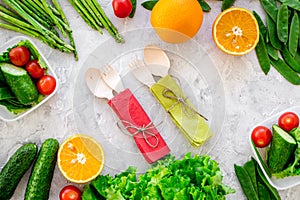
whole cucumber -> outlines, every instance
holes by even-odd
[[[19,182],[25,173],[29,168],[33,162],[36,156],[38,149],[36,145],[32,143],[28,143],[23,145],[19,148],[16,151],[9,159],[8,161],[2,169],[0,173],[0,199],[2,200],[6,200],[10,199],[14,192]]]
[[[44,141],[41,147],[39,154],[35,163],[32,170],[31,175],[28,182],[25,194],[25,200],[46,200],[49,198],[49,194],[57,157],[57,153],[59,146],[59,142],[55,139],[49,138]]]

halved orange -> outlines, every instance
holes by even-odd
[[[64,177],[68,180],[75,183],[86,183],[92,180],[98,176],[101,172],[103,170],[105,157],[104,152],[102,147],[96,140],[89,136],[81,134],[77,134],[65,140],[60,147],[58,151],[58,165],[59,169]]]
[[[216,44],[220,49],[226,53],[233,55],[243,55],[248,53],[253,50],[256,46],[258,42],[259,38],[259,27],[256,19],[252,13],[248,10],[243,8],[233,7],[235,8],[230,8],[222,12],[215,20],[212,31],[213,31],[213,37]]]

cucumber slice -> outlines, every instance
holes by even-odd
[[[273,124],[272,128],[273,132],[273,136],[271,145],[270,149],[268,153],[268,163],[270,170],[274,173],[282,171],[293,154],[294,151],[296,147],[296,142],[294,138],[289,134],[278,126]]]
[[[0,63],[0,67],[7,83],[16,97],[22,104],[26,105],[30,105],[36,102],[38,98],[38,91],[35,85],[25,69],[21,68],[22,67],[17,67],[11,64],[7,63]]]

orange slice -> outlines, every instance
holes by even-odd
[[[59,169],[64,177],[68,180],[75,183],[86,183],[92,180],[98,176],[101,172],[104,166],[104,152],[102,146],[96,141],[92,137],[85,135],[81,134],[77,134],[65,140],[60,147],[58,153],[58,165]]]
[[[256,46],[258,42],[259,38],[259,29],[257,21],[253,14],[248,10],[243,8],[239,8],[235,7],[236,8],[231,8],[224,11],[217,17],[213,25],[213,37],[216,44],[220,49],[226,53],[233,55],[243,55],[248,53],[253,50]]]

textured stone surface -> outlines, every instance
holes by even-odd
[[[254,51],[242,57],[235,57],[224,54],[215,46],[211,34],[211,28],[214,20],[220,12],[221,1],[207,0],[213,9],[206,14],[201,29],[194,39],[209,55],[221,77],[224,90],[224,111],[224,119],[218,119],[217,127],[221,129],[217,135],[217,143],[209,146],[203,151],[219,162],[224,176],[224,182],[236,189],[236,194],[228,195],[226,199],[246,199],[244,196],[233,170],[233,164],[243,164],[253,155],[248,142],[248,135],[253,126],[275,113],[299,104],[300,97],[299,88],[288,83],[273,69],[265,76],[259,66]],[[0,122],[0,145],[2,149],[0,156],[0,166],[2,167],[6,161],[8,156],[12,154],[18,145],[30,141],[39,144],[50,136],[56,138],[61,142],[69,136],[82,131],[87,134],[98,130],[100,125],[108,121],[107,116],[101,116],[101,112],[108,112],[108,108],[100,105],[105,105],[105,101],[93,99],[84,86],[79,84],[82,79],[84,65],[96,48],[104,44],[110,37],[106,31],[101,35],[87,26],[67,1],[59,0],[68,18],[73,31],[80,60],[76,62],[72,56],[50,48],[36,39],[32,39],[41,50],[57,74],[60,87],[55,96],[37,110],[20,120],[10,123]],[[133,19],[118,19],[113,15],[110,0],[102,0],[101,4],[112,21],[121,33],[150,26],[149,20],[150,12],[144,9],[138,4],[136,15]],[[134,159],[118,157],[112,157],[118,149],[116,139],[122,141],[123,136],[117,137],[110,133],[111,137],[107,136],[110,143],[104,145],[107,157],[107,164],[103,173],[116,173],[120,170],[127,168],[128,163],[136,163],[142,172],[145,166],[137,153]],[[146,107],[149,102],[153,101],[150,105],[150,115],[156,115],[156,113],[151,114],[151,110],[157,110],[157,106],[149,94],[143,87],[133,87],[135,83],[130,82],[130,75],[123,66],[129,61],[122,57],[120,63],[116,65],[123,76],[125,84],[131,86],[136,89],[136,95]],[[184,81],[191,81],[190,86],[197,102],[200,97],[204,97],[204,101],[210,102],[210,99],[218,95],[196,87],[198,77],[191,77],[182,76]],[[62,176],[56,167],[50,194],[50,199],[57,200],[60,189],[68,183]],[[243,7],[254,10],[264,18],[264,13],[258,0],[251,0],[247,1],[237,0],[235,6]],[[91,107],[97,112],[90,113],[90,118],[86,118],[85,112],[90,108],[80,107],[77,100],[77,94],[85,94],[88,101],[92,101]],[[293,200],[300,196],[300,185],[287,190],[280,191],[281,199]],[[12,199],[18,200],[23,198],[29,173],[27,173],[18,186]],[[21,34],[1,29],[0,40],[1,44]],[[183,141],[179,150],[174,147],[173,151],[179,156],[183,154],[180,150],[189,151],[191,149]],[[123,143],[120,149],[135,149],[132,145]],[[127,48],[132,44],[126,43],[121,48]],[[141,98],[143,94],[149,95],[147,99]],[[179,134],[176,140],[185,139]],[[187,49],[182,51],[192,52],[188,45]],[[167,117],[160,117],[168,123]],[[108,129],[109,125],[99,128]],[[212,111],[208,110],[207,114],[211,115]],[[107,52],[112,47],[107,46]],[[127,57],[133,54],[127,53]],[[78,113],[78,109],[84,114]],[[198,52],[194,52],[196,57]],[[176,70],[171,72],[176,74]],[[168,128],[173,127],[169,124]],[[164,115],[163,111],[160,116]]]

